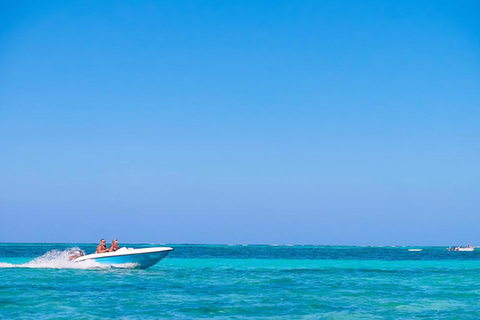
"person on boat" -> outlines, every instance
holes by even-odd
[[[118,250],[119,250],[118,241],[119,240],[115,239],[112,242],[112,243],[109,250],[110,252],[114,252]]]
[[[102,253],[109,252],[109,249],[107,248],[105,239],[101,239],[101,241],[99,245],[97,246],[96,253]]]

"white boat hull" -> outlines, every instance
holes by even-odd
[[[170,251],[173,251],[173,248],[167,247],[157,247],[153,248],[134,249],[130,248],[121,248],[115,252],[97,253],[79,257],[74,260],[76,262],[81,262],[91,260],[104,265],[120,266],[125,265],[143,269],[150,267],[154,265],[167,256]]]

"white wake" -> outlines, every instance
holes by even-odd
[[[80,248],[71,248],[63,251],[57,250],[52,250],[26,263],[22,264],[17,264],[2,262],[0,262],[0,268],[34,268],[38,269],[42,268],[59,269],[106,269],[114,267],[129,268],[135,267],[136,264],[108,265],[98,263],[93,260],[88,260],[79,262],[75,262],[69,259],[70,251]]]

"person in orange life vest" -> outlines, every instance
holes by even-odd
[[[106,243],[105,239],[101,239],[101,241],[99,245],[97,246],[96,253],[104,253],[109,251],[106,245]]]
[[[112,242],[112,243],[109,250],[110,252],[114,252],[118,250],[119,248],[118,244],[118,240],[116,239],[115,238]]]

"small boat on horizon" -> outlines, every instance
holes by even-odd
[[[447,248],[447,251],[452,251],[467,252],[471,252],[475,250],[475,247],[474,247],[469,244],[468,243],[467,247],[463,247],[457,246],[459,247],[455,247],[452,249],[451,247]]]
[[[174,249],[170,247],[159,247],[136,249],[123,247],[114,252],[97,253],[86,255],[83,250],[78,249],[70,252],[70,259],[75,262],[94,261],[101,264],[114,266],[129,265],[133,265],[134,268],[146,269],[156,264],[168,255]]]

